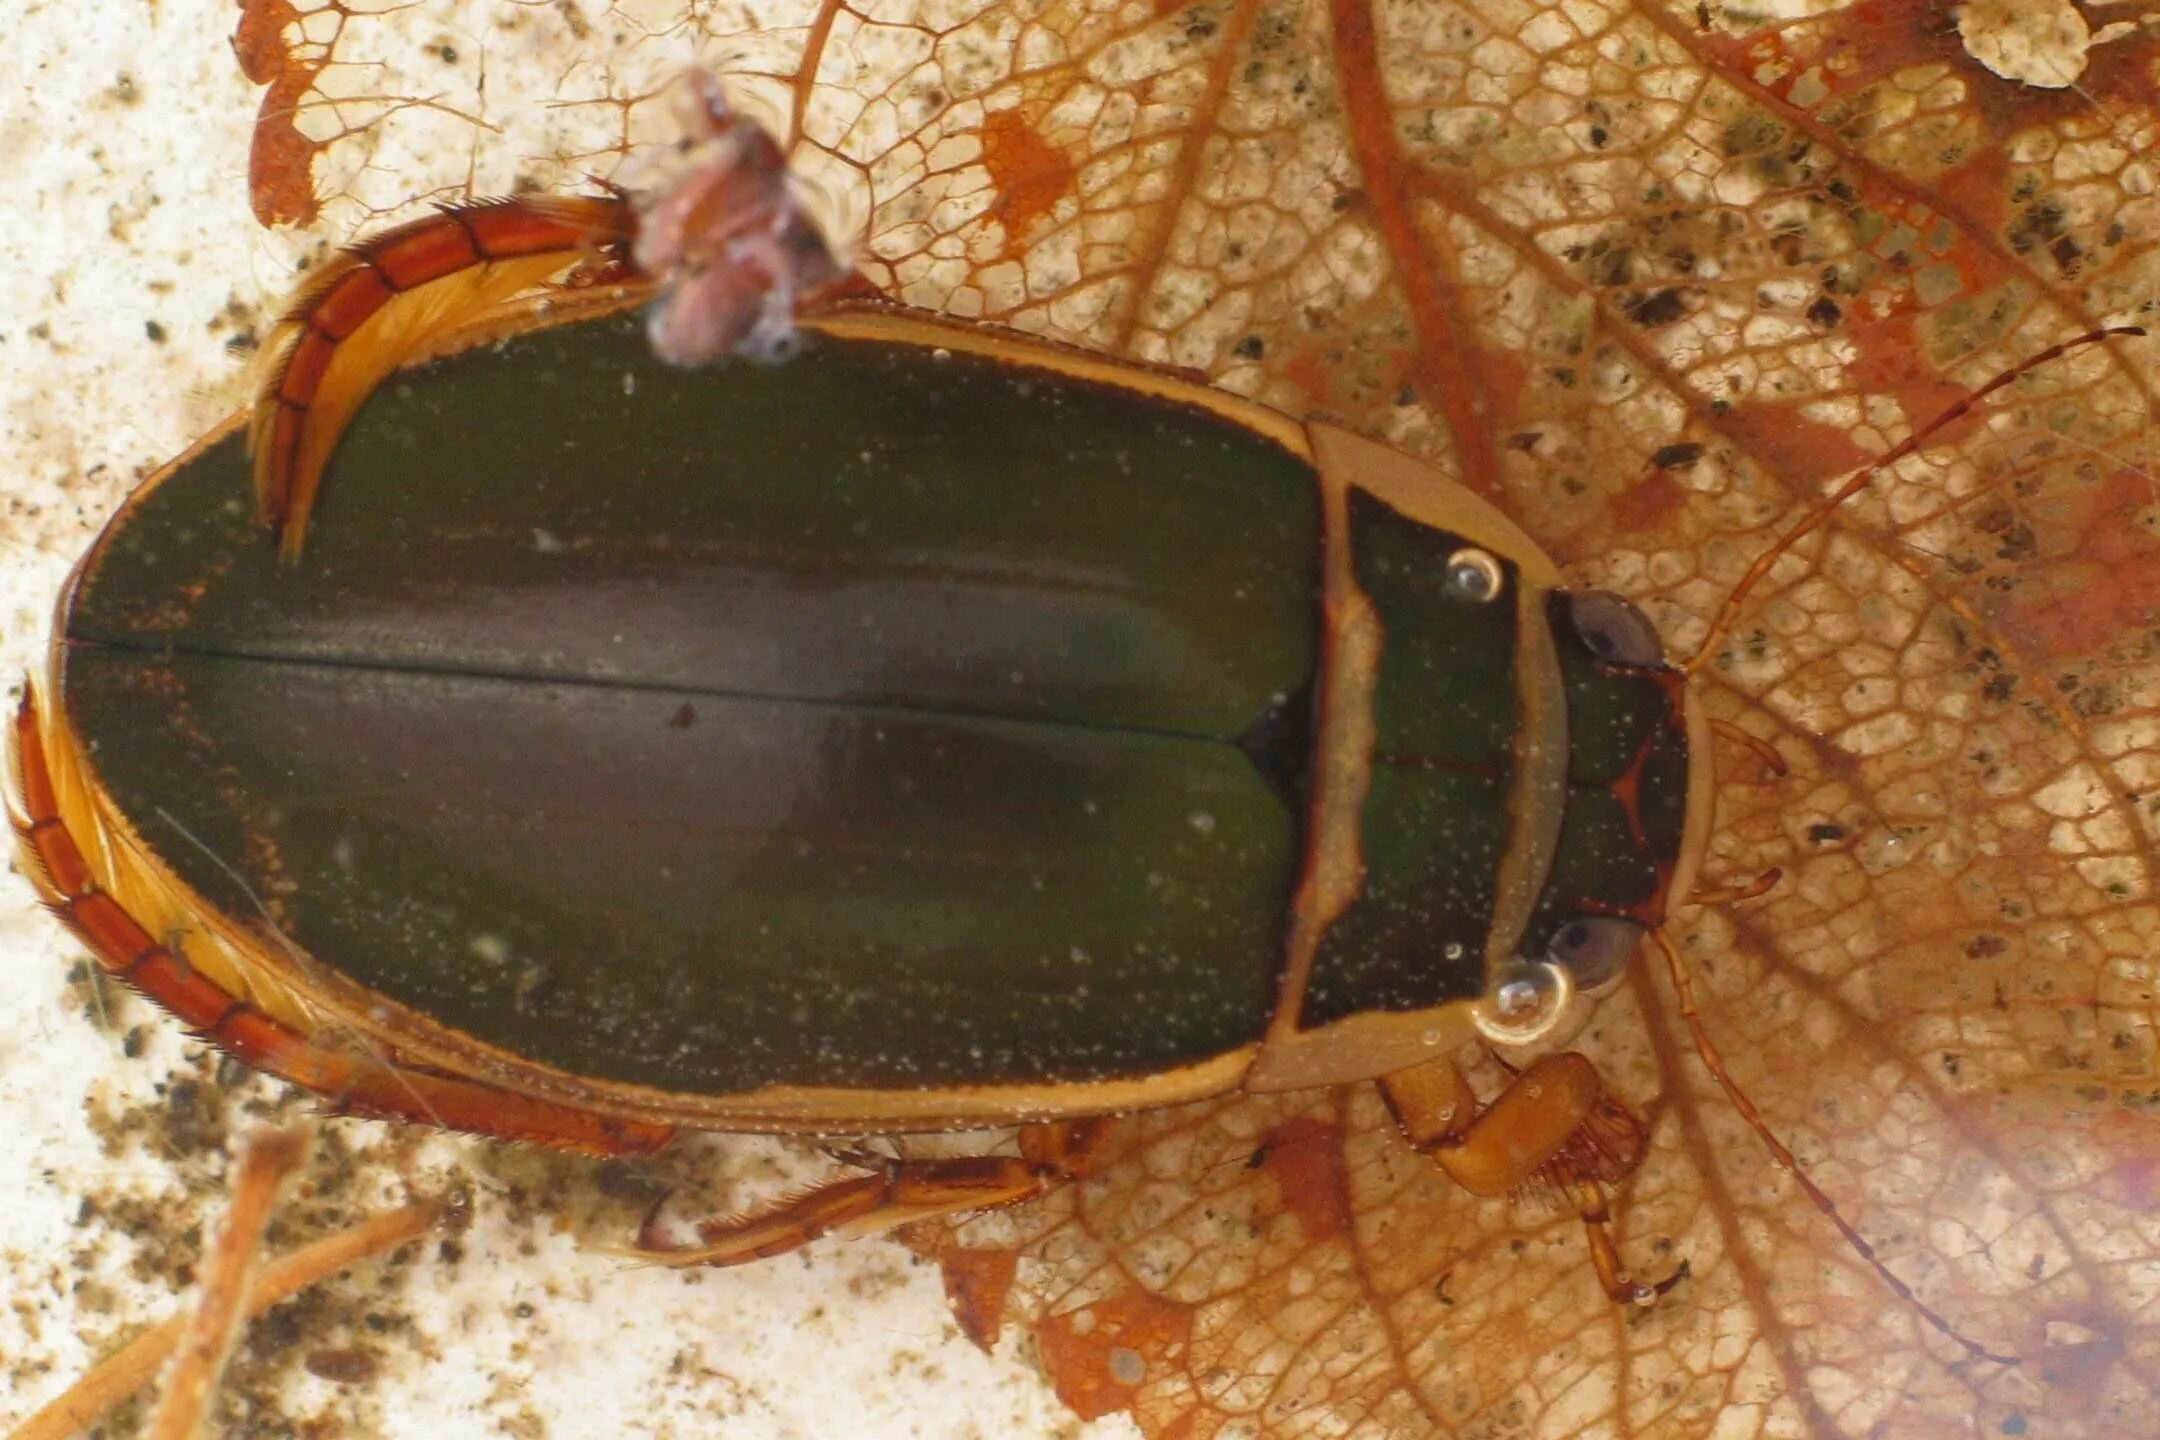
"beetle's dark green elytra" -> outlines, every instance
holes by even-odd
[[[59,690],[102,791],[179,883],[246,928],[260,898],[287,940],[384,1005],[541,1070],[783,1115],[793,1092],[828,1092],[834,1119],[913,1118],[906,1096],[979,1097],[986,1119],[1042,1108],[1027,1092],[1166,1084],[1178,1098],[1240,1081],[1283,1014],[1289,1048],[1310,1031],[1408,1016],[1452,1030],[1584,916],[1654,918],[1682,840],[1688,753],[1655,653],[1598,659],[1545,561],[1476,526],[1483,509],[1436,477],[1421,519],[1359,483],[1353,458],[1331,484],[1372,657],[1327,641],[1325,468],[1272,416],[1144,371],[1109,379],[1008,336],[974,354],[933,323],[864,317],[863,333],[815,333],[785,362],[682,370],[655,363],[629,317],[536,331],[432,363],[382,389],[341,443],[302,559],[282,566],[248,506],[240,436],[218,439],[135,498],[83,566],[65,622]],[[1348,821],[1362,877],[1317,934],[1303,988],[1287,983],[1300,893],[1326,866],[1320,771],[1358,743],[1328,708],[1359,711],[1369,784]]]

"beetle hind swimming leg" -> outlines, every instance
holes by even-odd
[[[401,1062],[378,1049],[325,1043],[304,1017],[309,1007],[280,984],[255,985],[238,972],[226,941],[199,926],[200,903],[146,861],[139,840],[111,821],[65,722],[44,713],[28,685],[11,726],[8,811],[22,865],[44,904],[86,946],[101,969],[179,1019],[194,1035],[249,1066],[317,1094],[330,1114],[410,1121],[604,1155],[648,1152],[672,1138],[672,1126],[609,1117]]]
[[[1381,1078],[1380,1091],[1405,1139],[1466,1190],[1489,1199],[1542,1190],[1564,1200],[1583,1222],[1599,1283],[1614,1302],[1646,1306],[1685,1276],[1685,1265],[1655,1284],[1636,1280],[1623,1265],[1612,1231],[1608,1189],[1634,1172],[1646,1147],[1648,1130],[1640,1118],[1608,1090],[1592,1061],[1572,1052],[1543,1057],[1515,1076],[1493,1102],[1483,1106],[1455,1064],[1441,1059]]]
[[[845,1157],[868,1173],[811,1187],[758,1212],[701,1222],[696,1243],[671,1244],[660,1231],[657,1210],[649,1217],[630,1256],[672,1267],[731,1266],[786,1253],[827,1235],[850,1238],[881,1233],[918,1221],[1023,1204],[1081,1177],[1099,1161],[1110,1126],[1107,1119],[1043,1122],[1020,1127],[1018,1156],[968,1156],[889,1159],[860,1152]]]
[[[444,206],[437,213],[384,231],[335,254],[297,294],[266,344],[249,426],[257,508],[277,533],[286,559],[297,559],[324,466],[342,433],[365,399],[386,376],[520,293],[542,288],[582,266],[601,278],[624,279],[624,250],[635,225],[628,205],[614,195],[499,200]]]
[[[732,350],[778,360],[792,346],[797,302],[861,282],[835,252],[795,190],[783,151],[765,129],[729,109],[716,80],[699,72],[688,164],[663,191],[634,201],[622,192],[580,197],[524,197],[442,206],[437,214],[392,228],[335,254],[296,296],[266,345],[249,428],[257,503],[289,562],[297,560],[323,469],[344,430],[369,394],[389,373],[485,323],[499,307],[522,294],[583,280],[663,297],[648,322],[657,353],[673,364],[698,364]]]

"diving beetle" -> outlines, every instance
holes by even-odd
[[[1448,1057],[1463,1042],[1532,1043],[1620,972],[1694,885],[1711,826],[1710,724],[1646,618],[1618,596],[1576,589],[1513,521],[1424,464],[1322,421],[1300,422],[1187,377],[858,298],[791,203],[776,146],[708,94],[707,163],[657,203],[608,196],[456,206],[348,250],[300,294],[256,405],[149,479],[102,533],[61,597],[49,673],[14,718],[12,817],[27,872],[100,963],[230,1055],[320,1094],[331,1109],[618,1155],[654,1150],[682,1129],[852,1134],[1020,1126],[1019,1156],[887,1160],[753,1217],[711,1223],[675,1263],[730,1263],[915,1219],[1022,1202],[1085,1174],[1104,1116],[1224,1094],[1377,1081],[1407,1141],[1479,1195],[1545,1181],[1579,1213],[1606,1293],[1645,1304],[1680,1277],[1634,1279],[1608,1234],[1607,1189],[1640,1159],[1645,1126],[1579,1054],[1541,1057],[1484,1104]],[[653,358],[652,336],[678,360],[747,343],[761,358],[687,370]],[[649,331],[626,310],[670,289]]]

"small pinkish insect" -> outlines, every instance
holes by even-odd
[[[660,279],[664,289],[649,316],[649,332],[656,354],[673,365],[694,365],[730,352],[763,359],[779,359],[790,351],[794,342],[793,315],[797,296],[837,282],[847,274],[792,187],[785,159],[774,139],[755,122],[731,110],[717,79],[705,71],[692,74],[681,167],[671,185],[633,199],[638,231],[630,254],[635,271]]]
[[[665,183],[636,194],[518,198],[444,206],[439,213],[386,230],[328,260],[296,297],[265,350],[265,366],[251,425],[257,498],[289,558],[297,558],[323,466],[359,405],[391,371],[487,309],[521,294],[594,283],[647,288],[656,296],[648,329],[658,356],[675,365],[700,364],[730,353],[771,361],[790,353],[797,304],[847,280],[852,273],[830,248],[795,189],[779,144],[754,121],[730,108],[716,78],[699,72],[688,77],[687,137]]]

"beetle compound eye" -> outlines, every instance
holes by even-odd
[[[1598,991],[1620,979],[1643,937],[1643,926],[1619,917],[1580,916],[1560,926],[1547,946],[1548,961],[1569,971],[1580,991]]]
[[[1499,596],[1504,586],[1505,577],[1499,561],[1486,551],[1466,547],[1451,554],[1446,561],[1446,585],[1449,592],[1457,598],[1476,603],[1490,602]]]
[[[1664,664],[1665,656],[1659,633],[1639,608],[1620,596],[1606,591],[1579,591],[1568,594],[1568,617],[1579,638],[1597,659],[1608,663],[1633,666],[1654,666]]]

